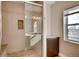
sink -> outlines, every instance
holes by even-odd
[[[35,34],[31,33],[33,34],[29,33],[25,33],[25,37],[30,37],[27,39],[30,43],[30,46],[33,46],[41,40],[41,34]]]
[[[29,33],[25,33],[25,36],[28,36],[32,38],[34,35]]]

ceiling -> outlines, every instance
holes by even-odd
[[[49,5],[53,5],[56,1],[45,1],[45,3]]]

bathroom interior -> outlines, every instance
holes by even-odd
[[[41,57],[42,55],[42,48],[43,44],[42,46],[43,41],[42,39],[43,35],[42,37],[43,31],[43,16],[42,18],[43,14],[42,12],[43,6],[43,2],[41,1],[37,2],[37,1],[26,2],[20,1],[2,1],[1,4],[1,10],[2,14],[1,12],[2,18],[2,34],[1,49],[1,56],[12,57],[18,57],[16,56],[23,57],[21,56],[28,57],[32,57],[30,56],[35,57]]]
[[[29,1],[31,2],[25,1],[0,1],[0,56],[3,57],[71,57],[75,56],[79,57],[79,33],[78,35],[79,29],[79,1],[49,1],[51,2],[45,1]]]

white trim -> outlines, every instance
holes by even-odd
[[[47,35],[46,38],[55,38],[59,36]]]

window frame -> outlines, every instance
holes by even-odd
[[[77,9],[79,9],[79,6],[77,6],[72,8],[71,8],[64,11],[63,18],[63,28],[64,40],[69,42],[79,44],[79,41],[77,41],[73,38],[75,40],[68,39],[68,24],[69,26],[68,21],[68,15],[70,15],[74,14],[79,13],[79,11],[71,13],[67,13],[70,11]],[[71,26],[74,25],[79,25],[79,24],[75,23],[76,24],[71,24]]]

